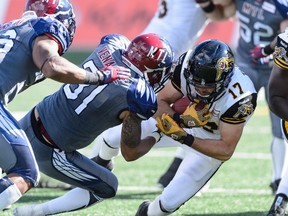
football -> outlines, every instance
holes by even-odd
[[[187,107],[190,103],[191,101],[186,97],[182,97],[182,98],[176,101],[172,106],[172,108],[176,113],[181,114],[185,111]]]

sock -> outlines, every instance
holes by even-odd
[[[286,148],[286,144],[284,140],[276,137],[274,137],[272,141],[271,149],[273,166],[273,171],[272,182],[274,182],[276,180],[281,179],[282,175],[283,165],[284,167]]]
[[[5,177],[0,179],[0,211],[1,211],[5,208],[14,203],[19,199],[23,196],[22,195],[20,191],[16,185],[7,177]]]
[[[170,213],[166,212],[163,212],[160,207],[160,201],[159,196],[153,201],[152,201],[148,207],[148,210],[147,215],[149,216],[156,215],[163,216],[171,214],[171,211]]]
[[[113,147],[109,146],[109,142],[108,144],[104,138],[103,139],[102,143],[99,153],[100,158],[104,159],[105,160],[110,160],[118,155],[120,150],[118,149],[120,148],[111,148]]]
[[[67,212],[74,211],[80,209],[85,208],[103,200],[103,199],[95,195],[92,195],[89,191],[79,188],[74,188],[65,194],[57,198],[51,200],[42,204],[40,204],[43,211],[45,215],[61,213],[62,212]]]

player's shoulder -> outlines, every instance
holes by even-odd
[[[281,68],[286,69],[288,69],[288,58],[287,54],[288,48],[288,29],[286,29],[283,33],[279,34],[277,38],[277,42],[273,55],[275,64]]]
[[[274,0],[275,5],[278,11],[280,12],[284,19],[288,18],[288,0]]]
[[[105,44],[109,44],[120,48],[126,50],[129,44],[130,44],[130,40],[125,36],[121,34],[110,34],[103,36],[100,41],[101,46],[102,45]]]

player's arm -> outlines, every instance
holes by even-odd
[[[236,6],[234,1],[232,0],[195,0],[199,5],[205,13],[205,14],[209,19],[213,21],[217,21],[226,20],[233,17],[236,13]]]
[[[157,98],[158,108],[156,114],[152,117],[156,117],[155,118],[162,115],[164,113],[166,113],[172,116],[176,112],[171,108],[171,104],[183,97],[183,93],[182,95],[178,90],[177,91],[174,87],[171,82],[171,80],[169,80],[165,85],[163,89],[158,93]]]
[[[220,129],[221,139],[219,140],[213,140],[196,138],[191,146],[194,149],[204,154],[214,158],[222,161],[226,161],[230,159],[233,154],[242,134],[244,126],[244,123],[238,124],[229,124],[221,121],[219,127],[220,125]]]
[[[142,121],[137,115],[133,113],[128,111],[123,111],[119,118],[123,118],[122,130],[121,135],[121,153],[126,161],[132,161],[137,159],[149,152],[156,142],[155,138],[153,136],[149,136],[141,140],[141,123]]]
[[[42,72],[46,78],[50,78],[56,81],[67,83],[84,84],[82,83],[91,84],[101,84],[110,82],[121,77],[126,78],[130,76],[129,70],[121,67],[108,68],[110,74],[106,74],[99,70],[95,71],[95,73],[92,73],[81,68],[62,57],[58,53],[61,49],[58,43],[54,40],[45,35],[41,35],[36,38],[34,42],[32,54],[34,63]]]
[[[288,69],[281,68],[278,66],[274,64],[273,67],[270,77],[270,78],[268,86],[269,95],[268,93],[269,98],[268,103],[271,110],[274,113],[282,119],[288,121],[288,93],[287,95],[288,89],[288,84],[287,86],[288,80]]]

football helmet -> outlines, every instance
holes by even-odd
[[[70,44],[72,43],[74,36],[76,28],[75,14],[74,13],[73,8],[69,0],[27,0],[24,10],[24,12],[27,11],[34,11],[37,15],[38,17],[51,16],[55,18],[62,23],[63,23],[68,30],[70,37]]]
[[[218,40],[206,40],[195,47],[188,57],[187,67],[184,71],[184,75],[186,79],[186,83],[187,95],[191,101],[198,99],[206,103],[210,102],[223,92],[229,83],[234,70],[234,64],[235,62],[233,53],[230,47],[226,44]],[[214,90],[211,94],[204,96],[198,93],[196,89],[198,87],[214,88]],[[193,87],[196,91],[196,95],[190,93]]]
[[[138,74],[144,77],[147,82],[151,85],[156,93],[160,91],[164,86],[165,82],[169,79],[170,75],[170,71],[172,64],[174,55],[172,50],[168,42],[164,39],[153,33],[149,33],[138,36],[132,40],[127,49],[123,54],[122,60],[129,68]]]

